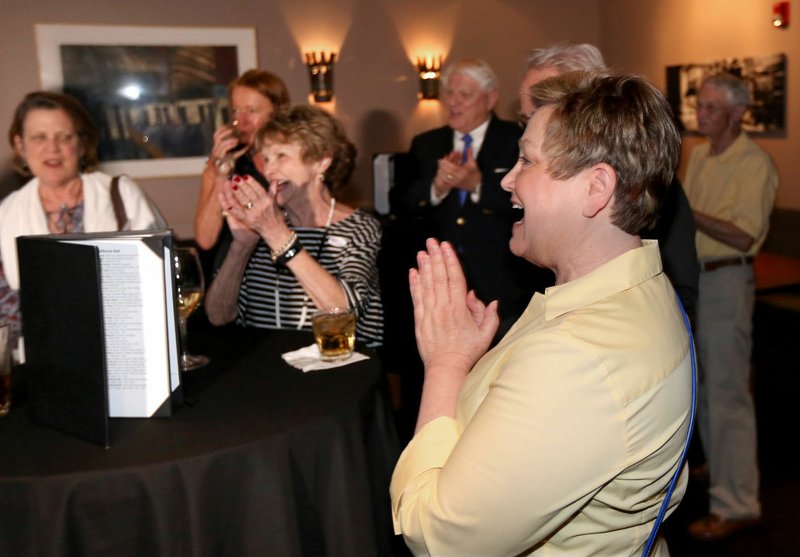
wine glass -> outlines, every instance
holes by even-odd
[[[192,355],[187,352],[187,319],[198,307],[204,295],[205,287],[203,272],[196,249],[189,247],[180,247],[175,250],[174,262],[175,266],[177,301],[181,339],[181,355],[180,366],[182,371],[188,371],[200,368],[209,363],[209,357],[202,355]]]
[[[241,154],[240,151],[246,148],[247,144],[240,142],[237,145],[228,151],[222,158],[217,160],[216,163],[217,167],[222,174],[230,175],[234,170],[236,163],[236,158]],[[237,120],[233,120],[230,125],[231,131],[230,137],[238,139],[240,138]]]

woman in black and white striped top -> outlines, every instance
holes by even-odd
[[[353,307],[357,314],[357,339],[369,347],[381,345],[383,325],[376,261],[380,243],[380,226],[373,217],[336,201],[331,192],[346,183],[353,170],[356,150],[347,139],[339,122],[321,108],[298,105],[285,114],[274,117],[258,134],[256,145],[265,161],[265,175],[271,184],[268,192],[249,177],[233,176],[218,197],[234,238],[223,263],[209,288],[205,303],[208,316],[213,324],[223,324],[235,320],[246,326],[289,329],[310,329],[312,315],[318,308]]]

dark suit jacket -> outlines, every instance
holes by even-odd
[[[436,173],[438,160],[453,150],[453,129],[447,126],[415,136],[403,169],[396,169],[395,186],[390,191],[391,210],[397,215],[419,219],[420,227],[439,239],[449,241],[457,248],[469,285],[483,301],[499,300],[501,319],[513,320],[524,310],[534,291],[552,284],[552,274],[533,265],[511,254],[509,247],[512,223],[521,218],[521,212],[512,209],[509,193],[500,188],[501,179],[514,165],[518,157],[518,141],[523,131],[515,123],[504,121],[492,116],[476,161],[482,173],[480,200],[474,204],[469,196],[461,206],[457,189],[452,191],[437,207],[430,204],[431,184]],[[424,238],[418,238],[416,249],[421,249]]]
[[[675,177],[671,185],[655,226],[652,230],[641,232],[641,238],[653,238],[658,240],[664,271],[673,284],[690,319],[694,322],[699,288],[699,276],[700,270],[696,252],[695,241],[696,228],[694,218],[687,198],[679,180]]]

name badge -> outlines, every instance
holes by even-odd
[[[334,247],[340,247],[338,248],[344,247],[348,245],[349,241],[348,239],[340,236],[329,236],[327,242],[330,245]]]

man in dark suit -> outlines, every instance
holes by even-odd
[[[510,194],[500,188],[500,180],[516,163],[522,130],[514,123],[499,119],[492,113],[498,98],[497,77],[485,61],[468,59],[449,65],[442,74],[442,103],[447,113],[447,125],[419,135],[413,139],[410,152],[395,158],[394,185],[389,191],[392,215],[385,225],[379,262],[384,302],[384,334],[383,361],[387,373],[399,376],[401,399],[397,421],[402,441],[409,440],[414,430],[424,371],[416,349],[413,313],[407,278],[408,269],[416,266],[415,253],[425,248],[425,238],[432,237],[451,242],[457,249],[469,285],[485,303],[498,299],[501,323],[494,340],[499,340],[524,310],[536,289],[542,290],[554,280],[549,272],[512,255],[509,248],[512,224],[523,215],[511,207]]]
[[[661,210],[658,221],[653,229],[642,231],[641,236],[658,240],[663,263],[663,268],[675,288],[688,315],[694,321],[698,297],[698,287],[700,270],[696,255],[695,240],[695,223],[689,203],[677,176],[673,181]],[[561,43],[547,47],[535,49],[529,55],[519,92],[520,120],[523,127],[536,109],[530,95],[531,87],[542,80],[571,71],[608,72],[601,52],[592,44],[581,44]]]
[[[394,214],[416,217],[426,234],[419,234],[416,249],[424,249],[422,235],[431,235],[452,243],[457,249],[469,285],[484,302],[499,300],[499,310],[502,322],[497,338],[501,337],[526,307],[534,291],[552,283],[551,275],[512,255],[508,246],[513,222],[522,217],[512,207],[509,194],[500,187],[501,178],[515,165],[519,150],[518,143],[522,131],[515,123],[501,120],[492,113],[498,98],[497,79],[491,68],[483,60],[468,59],[453,63],[442,74],[443,103],[447,111],[447,125],[414,137],[404,170],[396,174],[396,186],[389,191]]]

